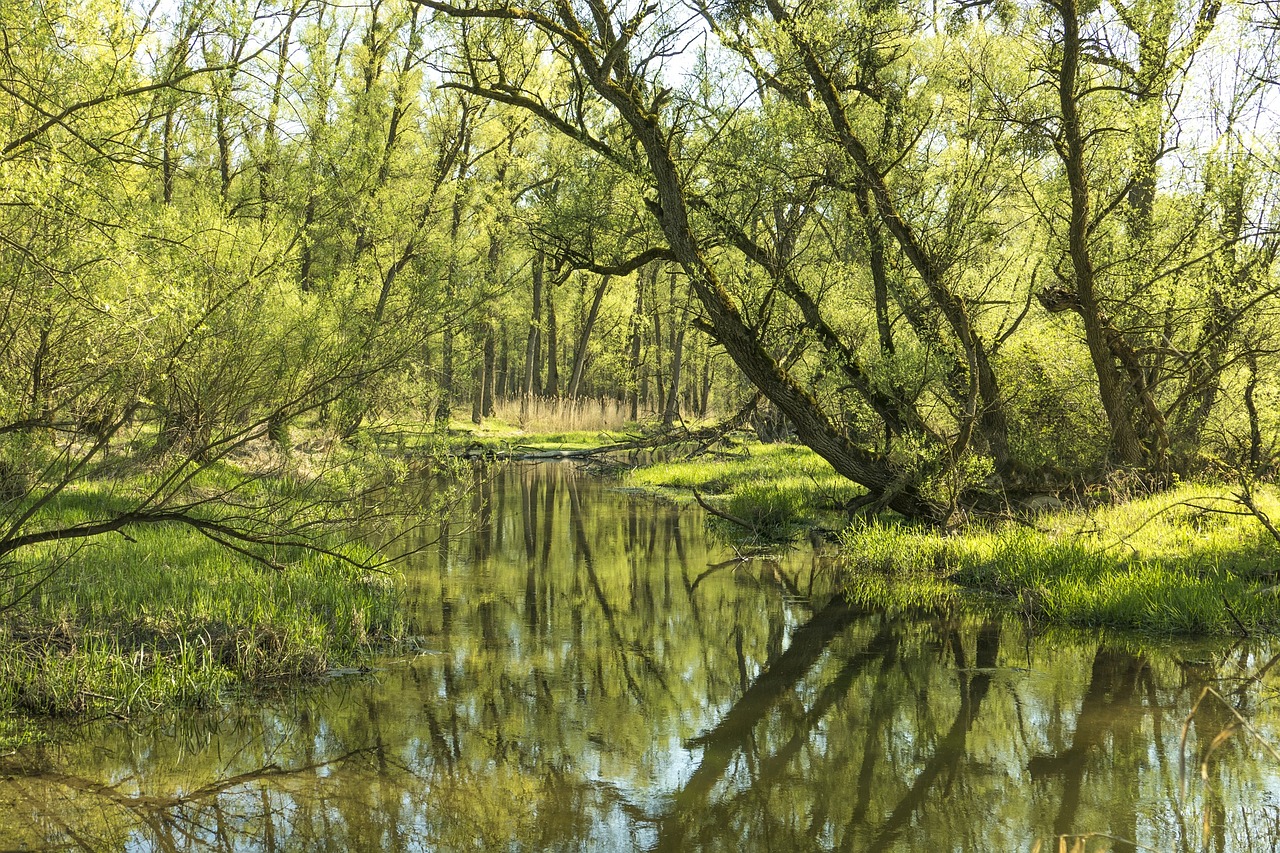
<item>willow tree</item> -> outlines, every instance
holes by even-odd
[[[1239,419],[1222,391],[1255,389],[1258,372],[1250,367],[1265,347],[1276,297],[1274,217],[1269,214],[1276,172],[1264,164],[1266,146],[1257,135],[1270,110],[1265,81],[1271,61],[1244,5],[1207,0],[1148,0],[1102,4],[1054,0],[1028,5],[998,27],[1004,35],[1005,67],[974,76],[974,84],[992,96],[992,119],[1014,129],[1029,159],[1020,185],[1036,242],[1021,250],[1042,259],[1045,272],[1033,293],[1046,313],[1040,327],[1071,335],[1058,344],[1061,351],[1083,350],[1089,369],[1079,377],[1097,404],[1105,432],[1098,444],[1102,465],[1134,471],[1151,486],[1197,472],[1209,457],[1233,459],[1236,451],[1207,436],[1212,415],[1220,438],[1237,431]]]
[[[869,81],[862,89],[843,84],[864,72],[891,77],[892,45],[915,25],[913,17],[880,15],[890,34],[864,48],[880,56],[869,71],[837,25],[837,9],[808,9],[802,22],[784,7],[703,9],[704,18],[738,54],[750,74],[716,82],[706,65],[702,84],[681,92],[665,83],[660,67],[692,33],[654,6],[628,10],[595,2],[525,7],[420,0],[425,6],[474,24],[457,48],[467,60],[446,85],[529,111],[588,150],[603,167],[625,175],[658,232],[633,247],[633,258],[648,252],[670,256],[687,276],[701,310],[697,320],[753,383],[791,421],[798,437],[847,477],[866,486],[875,501],[911,515],[940,519],[950,511],[925,482],[950,470],[975,451],[991,454],[1002,468],[1009,464],[1001,394],[971,298],[958,286],[965,228],[982,216],[988,160],[998,156],[998,137],[967,166],[978,189],[930,210],[916,211],[918,171],[905,168],[901,188],[890,173],[914,150],[913,136],[939,130],[924,123],[893,128],[904,113],[871,89],[891,90],[900,80]],[[838,207],[878,241],[877,293],[888,294],[885,242],[906,263],[897,292],[926,350],[938,344],[949,366],[923,368],[940,380],[940,390],[922,394],[868,362],[848,321],[823,305],[808,254],[796,251],[829,230]],[[795,366],[795,354],[816,345],[829,369],[890,436],[884,443],[847,426],[848,396],[823,395]],[[775,168],[762,149],[730,152],[734,138],[774,132],[786,138],[791,161]],[[786,348],[769,339],[783,313],[800,330]],[[893,350],[886,295],[876,309],[882,350]],[[530,62],[544,64],[540,86],[527,86]],[[757,89],[734,97],[733,87],[753,75]],[[941,240],[937,228],[910,221],[930,216],[945,223]],[[973,130],[954,122],[945,135]],[[819,122],[796,116],[817,110]],[[736,275],[744,263],[754,273]]]

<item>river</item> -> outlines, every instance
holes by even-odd
[[[371,670],[205,712],[176,712],[145,721],[104,720],[79,728],[54,744],[0,760],[0,849],[138,850],[414,850],[1037,851],[1280,851],[1280,760],[1267,750],[1280,748],[1280,642],[1167,642],[1108,633],[1033,629],[1017,620],[964,612],[885,613],[847,605],[831,554],[800,547],[773,558],[744,560],[707,534],[702,511],[628,493],[563,463],[479,469],[471,503],[444,532],[423,530],[405,570],[405,603],[417,650],[378,661]]]

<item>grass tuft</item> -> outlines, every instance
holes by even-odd
[[[628,484],[687,495],[693,488],[706,495],[718,496],[720,506],[727,513],[747,522],[752,529],[744,532],[762,539],[782,541],[795,537],[807,527],[821,523],[865,490],[836,473],[827,462],[806,448],[786,444],[763,445],[752,442],[738,447],[736,451],[684,461],[661,462],[634,470],[627,475]]]

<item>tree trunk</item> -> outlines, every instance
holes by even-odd
[[[519,383],[516,378],[516,373],[511,364],[510,339],[506,322],[504,320],[499,323],[499,353],[495,376],[495,400],[507,400],[517,393],[519,388]]]
[[[549,282],[546,291],[547,302],[546,307],[548,344],[547,349],[547,380],[545,392],[546,396],[552,398],[559,397],[558,345],[558,333],[554,297],[555,281]]]
[[[472,371],[472,398],[471,419],[474,424],[480,425],[483,421],[483,400],[484,394],[483,390],[486,382],[485,360],[482,355],[475,359],[475,365]]]
[[[437,426],[446,427],[451,419],[455,392],[454,339],[453,323],[446,317],[442,334],[442,342],[439,397],[435,418]],[[447,311],[456,299],[460,274],[458,255],[459,251],[459,239],[464,203],[464,198],[460,186],[455,186],[451,208],[449,236],[449,260],[446,272],[444,303]],[[456,181],[461,184],[470,163],[470,127],[461,128],[460,153],[457,165]]]
[[[1082,318],[1086,341],[1098,382],[1100,396],[1112,433],[1112,447],[1120,463],[1162,469],[1167,438],[1153,435],[1144,448],[1140,435],[1135,401],[1123,371],[1117,367],[1117,348],[1124,344],[1100,307],[1096,290],[1096,275],[1089,243],[1092,216],[1090,190],[1084,149],[1085,135],[1077,109],[1077,79],[1082,48],[1076,0],[1064,0],[1060,8],[1063,26],[1063,48],[1057,83],[1065,144],[1060,148],[1071,196],[1071,214],[1069,222],[1069,252],[1075,288],[1073,309]]]
[[[629,357],[628,361],[630,384],[627,396],[627,402],[630,421],[639,420],[639,406],[641,383],[641,369],[644,299],[644,284],[650,268],[656,272],[657,265],[653,264],[637,276],[635,301],[630,324]]]
[[[684,343],[689,311],[689,301],[687,297],[682,310],[680,323],[673,325],[673,331],[670,386],[667,395],[667,403],[663,415],[663,427],[670,428],[680,416],[679,408],[680,394],[680,387],[682,376]],[[673,307],[675,303],[676,291],[676,275],[673,269],[668,276]]]
[[[889,312],[889,295],[888,278],[883,237],[879,225],[871,215],[870,190],[864,187],[859,194],[858,206],[864,222],[869,249],[870,270],[872,274],[875,308],[879,345],[882,355],[891,356],[895,354],[895,349]]]
[[[654,344],[652,358],[654,385],[657,401],[655,411],[665,413],[667,408],[666,395],[665,373],[662,360],[663,350],[662,315],[658,307],[658,293],[657,276],[655,272],[650,310],[652,315],[653,323],[653,338]]]
[[[698,408],[699,417],[705,419],[710,409],[709,401],[713,382],[713,360],[711,352],[707,351],[704,356],[702,373],[701,392]]]
[[[174,162],[173,142],[174,120],[174,107],[170,105],[165,114],[162,135],[162,196],[163,202],[166,206],[171,204],[173,200],[175,167]]]
[[[522,393],[522,416],[527,418],[530,399],[534,394],[541,394],[541,328],[544,270],[545,257],[540,249],[535,255],[532,262],[532,313],[526,342],[525,359],[525,372]]]
[[[1248,372],[1244,394],[1244,399],[1249,425],[1249,445],[1247,455],[1248,470],[1256,476],[1262,467],[1262,438],[1258,408],[1255,399],[1255,392],[1259,382],[1257,358],[1255,351],[1251,346],[1245,357]]]
[[[292,27],[296,19],[296,10],[287,20],[285,28],[280,37],[277,53],[277,62],[271,100],[263,132],[262,147],[258,166],[260,207],[259,212],[260,221],[266,222],[270,202],[272,197],[271,178],[278,152],[277,125],[281,104],[291,42]]]
[[[496,382],[495,369],[495,346],[494,323],[489,320],[484,323],[482,378],[480,390],[481,406],[481,416],[486,417],[492,417],[494,413],[494,399]]]
[[[441,360],[439,386],[439,397],[434,419],[438,427],[447,428],[452,416],[452,411],[454,392],[454,332],[451,325],[446,324],[442,332]]]
[[[315,224],[316,205],[315,189],[309,191],[307,201],[304,210],[300,244],[299,283],[300,288],[305,294],[313,291],[314,239],[311,233],[311,227]]]
[[[571,399],[577,399],[586,362],[590,338],[598,317],[600,306],[611,279],[610,275],[604,275],[595,289],[590,307],[584,322],[577,342],[570,382],[566,395]]]

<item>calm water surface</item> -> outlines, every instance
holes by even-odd
[[[560,464],[492,470],[448,538],[424,551],[407,570],[407,606],[423,651],[297,694],[208,714],[183,713],[141,725],[112,722],[89,725],[53,748],[0,759],[0,849],[169,850],[730,850],[1058,851],[1060,835],[1087,851],[1280,851],[1280,763],[1263,744],[1280,745],[1280,664],[1268,667],[1280,644],[1167,644],[1096,633],[1032,633],[1017,622],[980,617],[870,613],[833,596],[830,557],[800,549],[775,560],[737,562],[732,551],[707,539],[702,513],[625,494]]]

